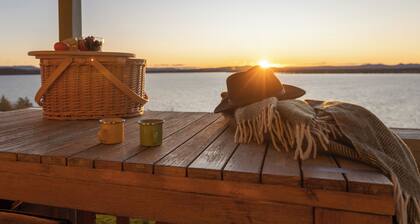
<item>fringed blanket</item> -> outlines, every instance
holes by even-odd
[[[310,157],[316,158],[317,150],[324,150],[354,160],[361,161],[379,169],[393,181],[396,206],[397,219],[400,224],[420,224],[420,174],[415,160],[406,144],[380,121],[374,114],[362,107],[348,103],[336,102],[307,101],[291,100],[279,101],[273,97],[235,110],[236,131],[234,140],[239,143],[249,143],[253,141],[262,144],[266,138],[270,139],[275,149],[279,150],[294,151],[295,158],[306,159]]]

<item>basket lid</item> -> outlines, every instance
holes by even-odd
[[[104,56],[123,57],[135,57],[135,54],[131,53],[117,52],[107,52],[87,51],[32,51],[28,52],[29,57],[30,56],[42,57],[43,56]]]

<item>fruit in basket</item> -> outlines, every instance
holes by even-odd
[[[87,49],[87,50],[92,51],[100,51],[102,46],[103,41],[99,39],[92,36],[89,36],[84,39],[84,41],[85,45]]]
[[[69,50],[78,50],[78,42],[77,38],[71,37],[73,38],[69,38],[61,41],[62,42],[69,46]]]
[[[66,43],[62,42],[56,42],[54,45],[54,50],[57,51],[65,51],[69,50],[69,47]]]
[[[78,42],[78,49],[81,51],[86,51],[89,49],[86,47],[85,40],[83,39],[79,39]]]

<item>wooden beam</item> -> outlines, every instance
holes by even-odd
[[[147,219],[167,222],[191,224],[200,223],[254,223],[311,224],[313,220],[313,207],[265,201],[259,201],[235,198],[231,197],[192,193],[178,192],[111,184],[100,185],[96,183],[62,178],[55,178],[32,175],[22,175],[10,173],[0,173],[0,183],[8,182],[8,185],[0,185],[0,198],[23,198],[29,202],[74,208],[82,210],[92,210],[93,212],[131,217],[141,217]]]
[[[408,145],[411,150],[412,153],[415,158],[417,163],[420,164],[420,129],[400,128],[391,128],[394,132],[402,138],[404,142]]]
[[[1,161],[0,166],[0,182],[5,181],[8,185],[0,185],[0,198],[16,200],[30,201],[26,196],[35,195],[42,196],[41,192],[35,193],[30,185],[32,184],[30,179],[42,179],[47,178],[49,182],[49,186],[54,182],[59,182],[62,184],[72,181],[77,182],[82,185],[89,184],[95,185],[99,189],[105,186],[112,185],[124,188],[128,186],[138,188],[137,192],[147,189],[153,189],[157,191],[178,192],[195,194],[212,195],[218,197],[227,197],[234,198],[238,200],[261,201],[266,201],[280,203],[290,203],[312,207],[319,207],[377,214],[384,215],[393,215],[395,211],[393,197],[388,195],[370,195],[357,193],[298,188],[279,185],[257,184],[230,181],[208,180],[193,178],[162,176],[140,173],[100,169],[90,169],[74,167],[53,166],[35,163]],[[12,176],[21,182],[16,185],[21,187],[22,192],[27,192],[29,195],[21,195],[17,193],[17,188],[13,190],[7,191],[6,188],[10,188],[12,183]],[[33,203],[45,204],[53,206],[59,206],[50,201],[52,197],[44,198],[40,201],[36,200]],[[61,207],[68,207],[89,210],[91,207],[79,207],[73,204],[60,204]],[[115,213],[122,216],[137,217],[143,216],[133,214]],[[106,214],[113,214],[112,211],[104,210],[90,211]],[[76,198],[76,192],[71,193]],[[152,220],[157,220],[152,217],[148,217]],[[63,195],[62,191],[59,195]],[[123,196],[122,200],[126,200]]]
[[[81,0],[59,0],[58,9],[59,7],[59,37],[60,41],[68,38],[82,36],[82,30],[81,7]]]
[[[351,224],[355,223],[362,224],[379,224],[377,223],[386,224],[392,224],[392,216],[376,215],[375,214],[359,213],[344,211],[328,209],[320,208],[315,208],[315,215],[314,224]]]
[[[78,37],[82,36],[82,23],[81,4],[81,0],[72,0],[72,25],[73,37]]]

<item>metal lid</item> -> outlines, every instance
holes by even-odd
[[[143,120],[139,120],[138,123],[138,124],[147,126],[152,125],[162,124],[165,121],[161,119],[141,119]]]
[[[102,124],[115,124],[124,123],[125,121],[125,119],[119,118],[105,118],[98,121]]]

